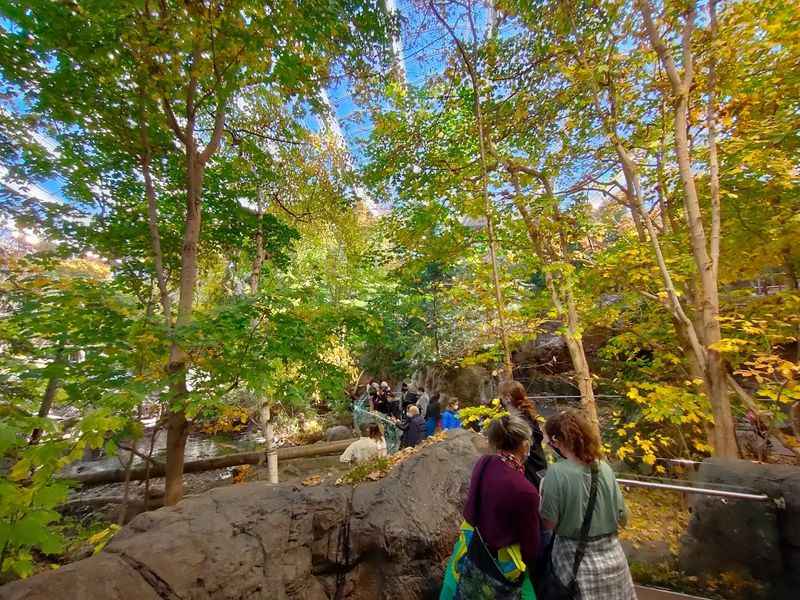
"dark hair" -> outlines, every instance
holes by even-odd
[[[517,410],[529,418],[530,420],[535,422],[538,418],[538,412],[529,398],[524,387],[520,382],[513,381],[505,381],[500,384],[499,390],[500,394],[509,396],[511,405]]]
[[[369,438],[375,439],[379,439],[383,437],[381,433],[380,429],[378,425],[374,423],[367,424],[366,431]]]
[[[516,451],[525,441],[529,441],[532,435],[530,427],[520,417],[513,415],[506,415],[492,421],[487,429],[487,436],[491,445],[495,450],[511,452]]]
[[[442,410],[440,403],[440,396],[437,392],[434,396],[429,403],[427,409],[427,418],[432,418],[436,420],[440,418]]]
[[[545,431],[550,439],[558,442],[568,449],[581,461],[585,463],[591,463],[602,457],[600,439],[596,432],[584,415],[577,410],[571,409],[562,412],[547,419],[545,426]]]

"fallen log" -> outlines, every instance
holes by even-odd
[[[263,463],[265,458],[264,450],[232,454],[207,458],[184,463],[184,473],[190,473],[201,472],[247,464],[253,465]],[[336,454],[343,452],[354,439],[279,448],[276,452],[279,460],[286,460]],[[82,473],[78,471],[70,471],[60,474],[60,478],[78,482],[84,484],[103,484],[121,482],[125,480],[125,468],[119,468],[103,471]],[[149,478],[163,477],[165,473],[165,467],[163,463],[153,462],[150,468]],[[130,481],[144,480],[146,476],[146,467],[142,465],[131,470]]]

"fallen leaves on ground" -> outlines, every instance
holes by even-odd
[[[303,486],[315,486],[321,483],[322,479],[320,475],[314,475],[305,479],[301,482]]]
[[[621,539],[630,541],[634,548],[638,548],[642,543],[657,541],[667,541],[672,555],[677,556],[680,543],[680,537],[685,533],[689,519],[689,512],[681,494],[672,491],[640,488],[625,488],[624,495],[629,514],[628,524],[620,533]]]
[[[250,478],[251,474],[252,466],[248,464],[249,465],[241,465],[233,468],[233,483],[237,484],[245,482]]]

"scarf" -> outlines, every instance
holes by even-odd
[[[501,451],[497,455],[504,464],[517,471],[524,474],[524,466],[520,459],[514,455],[508,452]]]

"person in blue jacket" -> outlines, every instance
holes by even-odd
[[[447,407],[442,413],[441,418],[441,426],[443,430],[461,428],[461,424],[457,414],[459,406],[457,400],[452,400]]]

